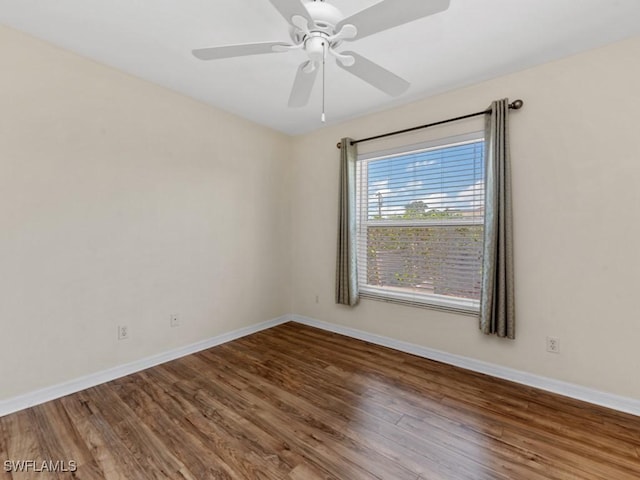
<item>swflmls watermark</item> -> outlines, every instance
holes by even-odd
[[[40,473],[47,472],[62,473],[73,472],[77,471],[77,462],[73,460],[64,461],[66,460],[41,460],[6,460],[4,463],[4,471],[7,472],[23,473],[27,472]]]

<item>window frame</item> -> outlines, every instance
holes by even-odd
[[[462,218],[454,220],[428,219],[377,219],[370,220],[368,208],[361,208],[363,204],[368,206],[369,196],[368,163],[372,161],[401,157],[445,147],[453,147],[485,140],[485,131],[473,131],[466,134],[443,137],[421,143],[401,146],[391,149],[375,151],[357,155],[357,165],[361,176],[366,176],[367,180],[363,186],[362,182],[356,182],[356,235],[358,239],[356,251],[358,266],[358,286],[361,297],[388,302],[447,311],[451,311],[463,314],[477,316],[480,309],[480,300],[455,297],[432,293],[421,293],[402,291],[402,287],[376,286],[367,284],[367,261],[366,252],[361,252],[361,238],[369,227],[391,226],[400,227],[430,226],[435,227],[452,227],[474,225],[484,225],[486,210],[480,218]]]

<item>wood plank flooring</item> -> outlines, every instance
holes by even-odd
[[[279,479],[302,480],[326,479],[457,480],[510,479],[632,480],[640,479],[640,417],[634,417],[297,324],[289,323],[36,407],[0,418],[0,462],[24,460],[76,462],[76,472],[0,472],[1,480],[40,479]]]

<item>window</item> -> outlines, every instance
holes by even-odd
[[[362,296],[403,303],[423,305],[465,312],[478,312],[481,288],[484,214],[484,141],[482,133],[456,137],[390,152],[359,156],[357,164],[357,243],[359,274],[359,288]]]

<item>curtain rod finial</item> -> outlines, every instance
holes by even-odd
[[[523,107],[524,103],[521,99],[518,99],[516,100],[510,104],[510,107],[515,110],[517,110]]]

